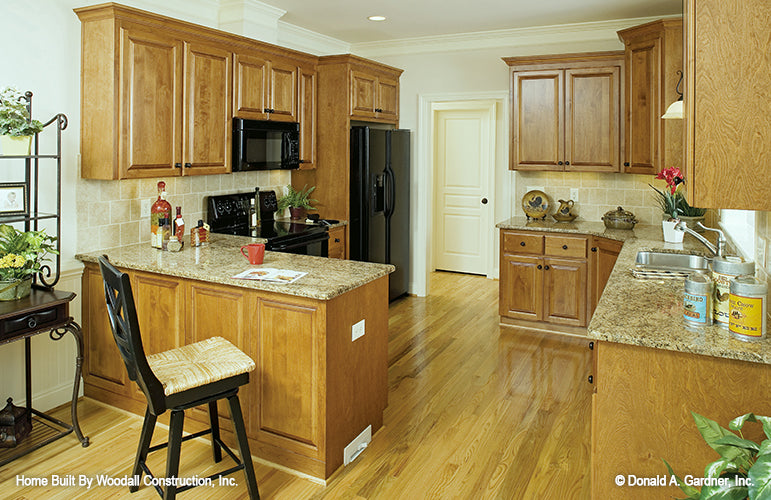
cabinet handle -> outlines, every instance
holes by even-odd
[[[589,383],[592,384],[593,384],[593,375],[589,375],[588,380]]]
[[[30,317],[27,322],[28,324],[28,328],[32,329],[36,328],[37,324],[37,319],[34,317]]]
[[[622,164],[626,167],[629,167],[630,165],[630,163],[628,162],[624,162],[624,164]]]
[[[268,108],[264,108],[264,113],[270,113],[270,109]]]
[[[563,250],[567,250],[568,248],[568,246],[566,245],[564,245],[562,246]]]
[[[341,240],[339,238],[335,238],[334,241],[336,243],[340,243]]]
[[[545,265],[544,268],[545,270],[549,270],[550,268],[550,266],[549,265]]]
[[[525,245],[526,247],[526,243],[523,241],[521,241],[520,244],[520,246],[524,247]]]
[[[174,166],[176,168],[182,168],[182,164],[180,163],[175,163]]]
[[[563,161],[558,161],[558,165],[563,165]]]
[[[537,269],[540,270],[544,267],[543,266],[539,264],[538,266],[537,264]]]
[[[192,164],[190,163],[186,163],[184,164],[185,168],[192,168]]]
[[[375,111],[381,113],[379,112],[383,112],[382,108],[375,108]]]
[[[566,160],[565,165],[570,165],[570,163],[571,162],[567,161]]]
[[[589,343],[589,348],[590,350],[594,350],[594,342],[592,341],[590,342]]]
[[[598,248],[597,250],[597,247],[592,247],[591,250],[593,252],[597,252]]]

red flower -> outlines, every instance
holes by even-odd
[[[665,180],[670,189],[672,195],[674,194],[679,184],[684,182],[683,175],[679,168],[675,167],[672,167],[665,169],[658,173],[655,178],[658,179]]]

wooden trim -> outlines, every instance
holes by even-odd
[[[574,53],[530,56],[502,57],[502,60],[509,66],[517,66],[518,68],[523,65],[554,65],[559,66],[569,62],[571,64],[580,62],[593,63],[604,65],[609,61],[615,62],[624,57],[624,51],[606,51],[602,52]],[[531,70],[536,68],[527,68]]]
[[[587,327],[577,327],[569,325],[565,325],[536,321],[529,321],[500,316],[500,326],[505,327],[513,327],[542,332],[558,334],[583,338],[587,338]]]
[[[318,66],[326,65],[347,64],[355,67],[359,66],[355,69],[363,69],[368,72],[379,71],[386,74],[391,75],[397,80],[404,70],[397,68],[375,61],[351,54],[341,54],[343,55],[322,56],[318,58]]]

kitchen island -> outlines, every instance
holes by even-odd
[[[258,366],[240,394],[252,455],[324,481],[343,463],[343,448],[370,425],[372,433],[381,427],[387,400],[388,278],[394,266],[271,252],[266,252],[263,266],[250,266],[240,253],[240,246],[255,241],[246,237],[212,234],[210,244],[176,253],[160,251],[144,243],[75,256],[86,264],[83,277],[83,325],[85,345],[84,379],[86,396],[142,415],[146,399],[128,377],[110,332],[97,258],[105,253],[114,265],[130,275],[146,354],[156,353],[220,334],[252,357]],[[272,283],[231,278],[246,269],[258,267],[284,269],[308,273],[294,283]],[[185,431],[194,431],[205,426],[208,418],[205,408],[196,408],[189,413],[193,424]],[[224,429],[230,429],[229,416],[224,406],[219,410]],[[363,325],[364,335],[352,341],[353,324]]]

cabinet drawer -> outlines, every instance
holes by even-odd
[[[561,235],[559,236],[545,235],[545,249],[544,254],[552,256],[570,257],[581,258],[586,258],[587,248],[587,237],[567,236]]]
[[[502,234],[503,241],[502,242],[503,251],[507,253],[532,254],[537,254],[539,255],[543,253],[543,242],[544,236],[530,233],[524,233],[508,231],[504,231]]]

